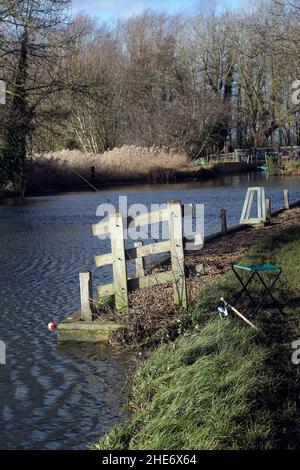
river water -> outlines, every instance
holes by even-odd
[[[264,173],[225,176],[208,182],[197,182],[169,185],[124,187],[111,190],[33,198],[24,206],[0,206],[0,339],[6,343],[6,365],[0,365],[0,449],[77,449],[86,447],[124,417],[123,405],[126,400],[126,387],[135,356],[123,351],[112,351],[98,345],[69,345],[57,346],[56,334],[48,332],[47,325],[52,319],[60,321],[79,308],[79,289],[78,272],[88,267],[102,284],[110,280],[111,276],[110,268],[95,271],[93,257],[101,252],[108,251],[108,242],[102,242],[92,236],[91,225],[98,221],[96,210],[99,204],[111,202],[117,205],[119,194],[128,195],[128,203],[143,203],[149,207],[154,203],[162,203],[170,199],[179,199],[184,203],[205,203],[205,234],[218,230],[220,208],[227,208],[229,226],[238,223],[247,187],[252,186],[265,186],[267,195],[271,197],[274,210],[283,204],[283,188],[289,188],[292,201],[300,198],[300,178],[269,177]]]

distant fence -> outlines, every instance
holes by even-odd
[[[235,162],[244,162],[250,164],[255,164],[260,165],[266,163],[266,156],[270,155],[277,156],[281,155],[282,156],[291,159],[300,159],[300,146],[283,146],[281,147],[269,147],[242,149],[237,149],[231,153],[220,153],[212,154],[202,158],[199,158],[196,162],[200,164],[214,162],[214,163]]]

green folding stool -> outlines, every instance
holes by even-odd
[[[275,307],[283,314],[283,311],[278,302],[273,296],[272,291],[274,288],[282,273],[282,269],[280,265],[275,264],[253,265],[248,266],[237,264],[232,265],[232,270],[242,286],[242,288],[236,296],[233,303],[233,307],[237,304],[241,297],[245,292],[252,303],[252,309],[249,314],[253,317],[262,307],[264,305],[265,301],[268,296],[272,299]],[[252,280],[256,279],[254,278],[258,279],[264,288],[264,293],[257,303],[249,291],[249,286]],[[267,272],[274,272],[274,278],[269,286],[266,284],[265,280],[261,274]],[[247,272],[249,273],[249,277],[245,283],[242,277],[238,271]]]

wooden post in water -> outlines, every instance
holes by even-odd
[[[90,171],[91,169],[91,175],[90,180],[92,184],[94,183],[95,179],[95,166],[91,166]]]
[[[182,211],[181,202],[177,200],[168,200],[169,220],[169,233],[171,249],[171,259],[172,271],[174,278],[174,303],[186,309],[187,307],[187,295],[185,273],[184,257],[183,234]]]
[[[125,251],[123,221],[122,214],[118,213],[110,215],[109,221],[110,223],[111,243],[113,263],[114,289],[116,310],[123,314],[128,314],[128,299],[127,276],[127,271],[125,253]]]
[[[141,277],[145,275],[145,269],[144,262],[144,258],[137,258],[135,259],[136,273],[136,277]],[[135,242],[134,243],[134,247],[136,248],[144,245],[142,241],[137,241]]]
[[[81,308],[81,320],[88,321],[92,321],[92,319],[91,300],[93,296],[92,291],[92,277],[91,272],[87,271],[79,274],[80,286]]]
[[[270,221],[272,217],[271,203],[271,199],[270,198],[266,198],[265,200],[266,206],[266,217],[267,221]]]
[[[4,341],[0,340],[0,365],[6,365],[6,346]]]
[[[225,209],[221,209],[220,213],[220,217],[221,231],[222,235],[226,235],[227,233],[227,216],[226,211]]]
[[[284,208],[288,210],[289,208],[290,210],[289,197],[289,191],[288,189],[284,189]]]

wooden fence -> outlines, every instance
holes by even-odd
[[[126,249],[124,238],[124,221],[121,213],[111,214],[108,221],[101,222],[93,226],[93,232],[95,236],[110,234],[111,242],[111,252],[95,257],[97,267],[112,265],[113,269],[113,283],[97,287],[99,298],[114,296],[115,306],[117,311],[124,314],[128,314],[128,292],[138,289],[160,284],[172,283],[174,291],[174,303],[183,308],[187,308],[187,298],[184,259],[185,241],[183,235],[183,216],[193,216],[193,205],[182,206],[180,201],[174,200],[167,202],[167,208],[145,214],[141,214],[127,219],[127,227],[138,227],[163,222],[168,222],[169,232],[169,239],[159,242],[145,245],[141,242],[136,242],[133,248]],[[170,252],[171,258],[171,270],[145,275],[144,258],[148,256],[160,254]],[[126,262],[130,260],[135,262],[136,272],[132,277],[128,277]],[[193,239],[199,250],[203,245],[203,238],[200,234]],[[186,214],[182,214],[185,207]]]
[[[198,159],[200,161],[207,163],[241,162],[245,162],[249,164],[264,165],[266,164],[266,155],[272,155],[277,156],[281,155],[283,159],[294,160],[299,160],[300,148],[299,146],[284,146],[282,147],[271,147],[257,148],[241,149],[237,149],[232,153],[218,153],[209,155]]]

